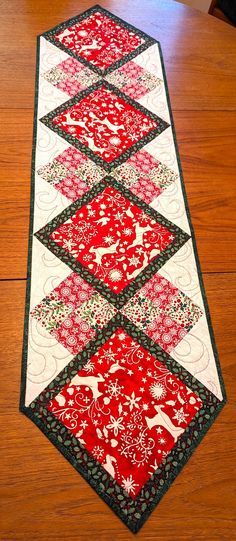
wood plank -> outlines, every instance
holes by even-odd
[[[204,111],[201,115],[197,112],[174,113],[177,133],[177,137],[183,169],[188,201],[197,241],[199,255],[203,272],[227,272],[236,270],[236,185],[234,181],[236,166],[236,155],[234,149],[236,137],[236,112],[222,112]]]
[[[32,110],[14,110],[0,110],[0,117],[1,132],[0,137],[0,187],[0,225],[1,229],[0,244],[0,251],[1,255],[0,264],[0,278],[19,278],[26,277],[29,221],[30,189],[31,165],[33,114]]]
[[[129,5],[126,0],[109,0],[100,2],[103,6],[142,29],[161,42],[163,49],[172,100],[173,108],[180,110],[195,109],[199,110],[208,109],[232,110],[236,108],[236,78],[235,67],[236,49],[235,30],[221,21],[179,3],[168,0],[149,0],[144,9],[142,0],[136,0]],[[44,32],[60,22],[78,14],[94,4],[93,0],[89,1],[85,0],[79,2],[72,0],[68,3],[51,0],[50,5],[42,0],[35,5],[34,0],[28,0],[26,4],[16,0],[7,3],[2,0],[0,4],[3,23],[1,45],[1,79],[0,83],[1,107],[5,108],[16,107],[32,108],[34,93],[34,76],[36,35]]]
[[[236,130],[236,112],[217,112],[217,120],[214,112],[203,112],[174,112],[177,134],[189,203],[197,240],[198,248],[203,272],[236,271],[236,230],[234,217],[236,213],[235,183],[233,182],[236,166],[236,156],[234,151]],[[1,165],[0,180],[1,189],[0,198],[0,221],[1,227],[0,248],[1,252],[0,267],[0,278],[15,278],[26,277],[26,267],[28,236],[31,150],[32,142],[32,112],[20,110],[0,111],[0,121],[4,129],[0,141],[1,145],[0,158]],[[12,247],[9,253],[9,243]],[[10,242],[14,238],[14,243]]]
[[[19,386],[25,288],[25,281],[0,282],[1,305],[5,307],[0,326],[1,369],[1,471],[0,475],[1,519],[1,529],[0,538],[4,541],[61,541],[87,541],[91,539],[129,541],[134,537],[114,514],[43,435],[34,424],[18,412]],[[236,441],[233,423],[236,393],[235,378],[235,334],[236,274],[224,275],[205,275],[205,282],[226,386],[230,400],[192,457],[138,535],[139,539],[145,541],[167,541],[196,539],[200,541],[228,541],[234,539],[235,525],[235,497],[233,493],[235,480],[235,470],[232,466]]]

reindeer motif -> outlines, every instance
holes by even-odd
[[[89,129],[86,124],[83,120],[76,120],[72,118],[70,112],[68,112],[65,114],[66,120],[63,121],[64,126],[65,125],[74,126],[79,126],[84,129],[88,131]],[[97,152],[103,153],[106,149],[96,146],[93,138],[85,135],[83,135],[83,137],[87,142],[90,149],[94,151],[99,151]]]
[[[71,115],[70,111],[65,114],[66,120],[62,123],[65,124],[75,126],[79,126],[85,129],[88,129],[85,122],[81,120],[76,120],[71,117]]]
[[[138,245],[142,245],[143,243],[143,237],[145,232],[152,231],[152,227],[149,225],[143,227],[141,226],[140,225],[138,221],[135,225],[135,231],[136,237],[133,242],[130,248],[134,247]]]
[[[115,133],[120,129],[124,129],[124,125],[123,124],[117,125],[110,122],[107,117],[103,120],[98,118],[93,112],[90,112],[89,114],[90,118],[94,119],[95,120],[100,124],[106,125],[109,130]]]
[[[126,212],[126,215],[131,218],[134,218],[134,215],[131,209],[131,207],[129,207]]]
[[[105,381],[102,375],[100,373],[97,377],[93,376],[79,376],[78,374],[71,379],[70,385],[82,386],[86,386],[90,388],[92,392],[93,396],[93,399],[96,399],[103,394],[103,393],[98,390],[98,384]]]
[[[115,243],[109,246],[105,247],[101,246],[96,247],[91,247],[89,251],[95,254],[95,262],[100,266],[101,264],[103,255],[108,254],[113,254],[115,253],[117,248],[120,241],[120,239],[118,239]]]
[[[92,151],[96,152],[96,151],[102,154],[106,151],[106,148],[102,148],[95,145],[94,140],[93,138],[85,135],[83,135],[83,138],[87,141],[88,145],[88,146]]]
[[[157,412],[157,414],[152,418],[145,417],[145,419],[147,423],[148,428],[151,429],[156,425],[164,427],[172,436],[173,437],[175,442],[176,442],[178,438],[184,431],[184,429],[180,427],[176,427],[172,422],[168,415],[164,412],[162,410],[163,406],[161,405],[159,405],[154,406],[154,407]]]
[[[105,216],[106,217],[103,217],[95,221],[95,223],[100,224],[103,226],[107,225],[108,221],[109,223],[110,218]]]
[[[155,248],[152,250],[151,251],[149,257],[150,261],[151,260],[155,257],[160,254],[160,250]]]
[[[96,40],[94,39],[92,39],[92,44],[88,45],[89,44],[85,45],[81,45],[79,53],[80,53],[85,50],[94,50],[98,48],[98,45]]]
[[[61,41],[62,43],[63,39],[63,38],[68,37],[71,35],[71,29],[70,31],[67,27],[58,37],[59,41]]]
[[[109,370],[107,371],[110,373],[114,373],[118,370],[124,370],[126,369],[119,364],[119,360],[116,360],[116,362],[110,366]]]
[[[108,454],[106,456],[106,461],[103,463],[102,464],[103,467],[114,479],[115,475],[115,469],[113,465],[113,463],[117,463],[117,462],[116,458]]]

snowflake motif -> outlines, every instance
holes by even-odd
[[[125,395],[125,397],[127,400],[128,401],[124,403],[124,405],[128,405],[130,410],[131,411],[132,411],[134,407],[138,409],[139,408],[139,404],[138,403],[141,399],[141,397],[135,397],[135,395],[134,390],[131,395],[132,396]]]
[[[125,340],[126,336],[126,334],[122,332],[121,332],[118,337],[120,341],[121,339],[121,341]]]
[[[137,257],[134,256],[130,258],[130,264],[136,266],[134,267],[138,267],[138,266],[140,263],[140,259]]]
[[[81,428],[84,429],[88,426],[87,420],[86,422],[85,420],[81,422]]]
[[[158,400],[159,400],[165,397],[167,393],[165,387],[160,383],[154,383],[150,388],[151,395]]]
[[[134,483],[134,481],[132,477],[132,475],[131,475],[125,479],[122,475],[122,487],[128,494],[133,493],[135,493],[135,488],[138,487],[138,484]]]
[[[144,410],[142,411],[147,411],[149,407],[150,406],[146,403],[144,403],[142,409]]]
[[[122,424],[123,418],[124,417],[118,417],[120,418],[116,419],[112,416],[110,416],[110,423],[111,424],[107,425],[107,428],[112,430],[114,431],[114,435],[117,436],[120,429],[120,431],[121,431],[125,429],[124,425]]]
[[[84,257],[85,262],[86,261],[90,261],[92,259],[92,255],[88,254],[85,254]]]
[[[95,214],[95,210],[91,209],[89,209],[88,212],[88,216],[92,217],[95,216],[96,212]]]
[[[186,418],[190,415],[184,413],[183,407],[182,406],[179,410],[175,409],[174,410],[175,414],[173,418],[174,419],[176,419],[178,423],[179,426],[182,422],[187,423],[187,422]]]
[[[102,447],[98,446],[95,446],[93,449],[92,454],[93,452],[94,457],[98,459],[102,459],[103,455],[104,455],[104,451]]]
[[[109,382],[111,383],[105,384],[106,388],[106,391],[110,398],[118,398],[122,392],[123,388],[124,387],[118,384],[118,379],[117,379],[114,381]]]
[[[115,241],[114,237],[110,236],[112,235],[106,235],[108,236],[104,237],[104,242],[109,245],[113,244]]]
[[[109,273],[109,278],[111,281],[112,282],[118,282],[122,280],[123,274],[119,269],[112,269]]]

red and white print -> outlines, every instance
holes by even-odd
[[[156,159],[149,153],[145,150],[142,149],[134,154],[127,160],[116,168],[112,170],[111,175],[115,177],[120,182],[124,183],[125,186],[129,188],[132,193],[147,203],[150,203],[162,193],[166,188],[177,180],[178,175],[168,167]]]
[[[71,201],[75,201],[84,195],[95,184],[101,181],[105,175],[105,171],[77,149],[71,146],[60,154],[50,163],[39,168],[37,172],[41,177],[52,185],[61,193]]]
[[[61,225],[50,235],[51,239],[59,245],[111,289],[114,293],[120,293],[124,287],[136,278],[138,274],[166,248],[175,239],[174,235],[152,218],[136,205],[132,203],[114,188],[109,186],[89,203],[80,208],[74,215]]]
[[[35,319],[61,344],[71,353],[74,355],[81,351],[90,340],[95,336],[97,331],[107,324],[110,319],[117,313],[117,310],[100,295],[86,282],[76,273],[71,273],[67,278],[35,307],[31,312],[31,316]]]
[[[106,15],[99,12],[95,12],[78,23],[69,27],[55,35],[55,40],[57,40],[80,57],[84,59],[93,65],[103,70],[137,49],[144,42],[143,38],[114,21]]]
[[[49,404],[48,408],[78,439],[111,476],[119,483],[130,496],[134,498],[148,479],[174,446],[202,405],[200,398],[134,340],[120,327],[98,351]]]
[[[75,201],[81,197],[94,185],[103,179],[106,175],[106,171],[74,147],[71,146],[60,154],[50,163],[38,169],[37,173],[44,179],[71,201]],[[133,155],[122,164],[112,169],[110,174],[139,198],[147,203],[151,203],[155,199],[169,186],[177,180],[178,176],[174,171],[156,159],[150,153],[142,149]]]
[[[154,502],[181,466],[217,411],[216,404],[224,399],[202,295],[180,179],[181,174],[176,153],[158,43],[96,6],[81,16],[39,37],[39,66],[38,111],[35,150],[32,251],[31,288],[27,300],[30,310],[25,329],[27,347],[24,351],[22,409],[47,434],[73,463],[78,460],[81,472],[110,504],[133,531],[137,531],[149,510],[149,502]]]
[[[88,94],[78,102],[53,118],[53,123],[62,130],[86,146],[97,155],[102,158],[105,162],[109,163],[118,157],[131,147],[138,141],[158,127],[158,121],[153,120],[141,111],[125,101],[114,92],[103,86]]]
[[[138,100],[153,90],[159,87],[163,84],[163,81],[134,62],[136,61],[130,61],[125,64],[110,74],[106,76],[107,81],[115,86],[120,89],[134,100]]]
[[[144,332],[165,351],[170,353],[185,336],[194,326],[202,316],[202,311],[191,299],[157,272],[128,302],[122,310],[123,314],[127,317],[139,328]]]
[[[68,58],[56,66],[52,68],[43,74],[44,79],[55,86],[60,90],[72,97],[76,95],[79,92],[84,90],[98,81],[100,77],[88,68],[73,58]]]

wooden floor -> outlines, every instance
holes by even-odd
[[[143,0],[111,0],[99,3],[159,40],[162,44],[188,197],[197,239],[199,253],[222,367],[229,399],[228,403],[184,469],[137,536],[139,540],[154,541],[231,541],[235,538],[235,408],[235,381],[236,225],[235,221],[236,207],[235,179],[236,163],[236,29],[214,18],[169,0],[145,0],[145,9]],[[0,212],[1,228],[0,288],[1,310],[0,334],[1,376],[1,541],[88,541],[92,539],[100,541],[129,541],[134,537],[114,514],[30,421],[18,411],[28,234],[31,147],[33,109],[36,35],[92,5],[90,1],[24,0],[0,0],[1,32],[1,106],[0,110],[1,142]]]

